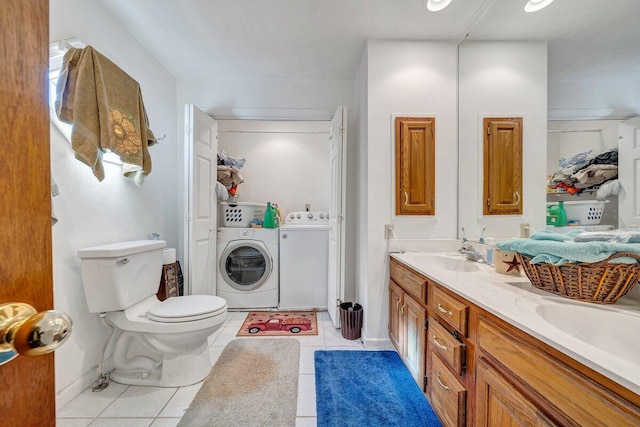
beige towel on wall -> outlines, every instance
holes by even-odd
[[[91,46],[82,49],[70,48],[65,55],[57,85],[56,112],[60,120],[72,124],[71,143],[77,159],[90,166],[100,182],[104,179],[104,171],[102,163],[102,153],[107,150],[116,153],[123,162],[123,174],[141,186],[146,176],[151,172],[151,159],[147,148],[157,142],[149,127],[139,84],[121,69]]]

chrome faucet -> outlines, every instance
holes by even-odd
[[[486,262],[483,256],[478,252],[475,249],[470,242],[467,241],[462,243],[462,247],[458,251],[466,256],[468,261],[481,262]]]

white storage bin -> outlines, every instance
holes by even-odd
[[[568,221],[579,220],[581,225],[596,225],[600,223],[605,205],[610,202],[607,200],[602,201],[598,200],[592,200],[590,201],[565,201],[564,205]]]
[[[225,227],[229,227],[244,228],[249,227],[249,223],[253,220],[262,222],[266,208],[266,204],[247,202],[238,202],[234,203],[222,202],[220,204],[220,226]]]

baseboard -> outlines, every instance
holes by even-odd
[[[362,340],[365,348],[375,350],[395,350],[389,338],[368,338],[363,334]]]
[[[73,383],[61,390],[56,392],[56,411],[60,410],[64,406],[92,385],[97,382],[99,374],[98,365],[84,374]],[[112,358],[110,357],[104,361],[104,365],[103,367],[105,372],[109,372],[113,370],[113,365]]]

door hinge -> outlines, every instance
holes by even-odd
[[[426,389],[428,385],[428,377],[425,375],[423,378],[423,388]]]
[[[185,127],[185,131],[187,134],[191,134],[193,129],[192,128],[191,126],[187,125]]]
[[[340,127],[339,132],[340,136],[344,136],[345,132],[345,128],[344,127]]]
[[[337,299],[336,302],[336,306],[339,307],[340,307],[340,306],[342,303],[343,302],[339,299]]]
[[[428,319],[427,321],[426,319],[424,325],[425,329],[428,329],[429,323]]]
[[[486,200],[487,203],[487,206],[490,206],[490,198],[487,198],[487,202]]]
[[[490,135],[491,134],[490,127],[487,127],[487,135]]]

